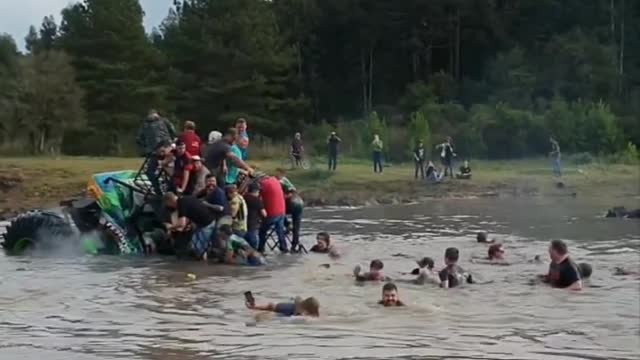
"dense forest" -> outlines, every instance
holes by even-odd
[[[126,154],[132,151],[133,135],[150,108],[155,108],[173,121],[194,120],[201,134],[227,127],[240,115],[247,117],[252,135],[281,142],[299,130],[319,151],[329,130],[338,129],[348,151],[355,155],[364,154],[373,133],[382,134],[388,157],[401,160],[419,137],[431,145],[450,135],[464,157],[505,158],[542,155],[549,151],[549,135],[557,137],[564,152],[596,155],[634,152],[640,140],[640,1],[626,0],[232,0],[175,0],[163,22],[147,34],[143,26],[143,11],[138,0],[85,0],[61,10],[61,17],[46,16],[42,23],[25,29],[26,53],[18,52],[15,39],[0,34],[0,146],[4,152],[90,154]]]

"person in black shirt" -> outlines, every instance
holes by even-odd
[[[459,249],[452,247],[445,250],[445,261],[446,267],[439,272],[440,284],[441,288],[451,288],[459,286],[466,280],[467,283],[472,283],[471,275],[467,274],[457,263],[459,258]]]
[[[558,288],[564,288],[572,290],[582,290],[582,282],[578,266],[570,259],[566,243],[560,240],[554,240],[550,243],[549,250],[549,254],[551,261],[548,274],[542,276],[543,281],[547,282],[552,286]]]
[[[260,225],[260,220],[266,218],[267,214],[259,194],[259,183],[255,182],[249,184],[247,194],[244,195],[244,199],[247,206],[247,231],[245,234],[245,239],[253,248],[257,248],[258,244],[258,232]]]
[[[444,176],[447,176],[447,173],[452,179],[454,175],[452,167],[453,165],[453,158],[455,155],[452,144],[452,140],[451,137],[447,137],[446,141],[441,144],[436,146],[437,149],[441,149],[441,158],[442,164],[445,168],[444,172]]]
[[[327,140],[328,148],[328,154],[329,160],[328,165],[328,169],[334,171],[336,170],[338,153],[339,145],[342,141],[335,132],[332,132]]]
[[[212,174],[216,176],[218,183],[221,187],[226,183],[225,178],[226,172],[227,170],[225,160],[229,159],[239,168],[251,173],[254,171],[239,157],[233,153],[231,147],[236,138],[237,132],[235,128],[229,128],[223,138],[209,145],[206,149],[205,160],[205,164]]]
[[[191,241],[189,245],[192,254],[198,259],[206,260],[211,241],[211,237],[216,226],[215,222],[216,218],[211,210],[200,200],[193,196],[185,196],[179,197],[175,194],[171,192],[167,192],[163,197],[163,202],[166,208],[170,211],[177,211],[177,220],[167,225],[167,229],[171,232],[184,232],[192,229]]]

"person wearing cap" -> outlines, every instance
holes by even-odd
[[[332,132],[327,139],[328,151],[328,169],[334,171],[336,170],[338,153],[339,149],[339,144],[343,141],[337,136],[336,132]]]
[[[176,193],[181,194],[185,194],[190,181],[191,174],[193,167],[191,155],[187,152],[185,143],[179,140],[176,143],[174,165],[172,180],[172,186]]]
[[[201,150],[202,142],[200,138],[195,131],[196,127],[194,121],[186,121],[184,125],[184,132],[178,136],[178,140],[182,141],[186,145],[186,149],[189,154],[193,156],[201,154]]]
[[[197,194],[201,192],[206,186],[206,178],[210,173],[208,169],[204,165],[201,157],[197,155],[191,156],[193,167],[190,174],[189,181],[185,194]]]

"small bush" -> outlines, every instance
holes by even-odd
[[[583,153],[579,153],[573,154],[568,157],[568,161],[573,164],[578,165],[585,165],[593,163],[595,160],[593,156],[590,153],[586,152],[581,152]]]

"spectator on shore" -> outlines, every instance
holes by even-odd
[[[420,140],[414,149],[413,154],[415,167],[415,171],[414,178],[418,180],[418,175],[420,172],[421,179],[425,179],[425,167],[426,153],[424,145],[422,140]]]
[[[152,109],[138,131],[136,138],[136,142],[140,155],[147,158],[146,174],[156,194],[162,194],[160,187],[157,172],[159,164],[157,154],[160,147],[169,145],[173,142],[176,136],[175,128],[167,119],[161,118],[157,111]]]
[[[374,173],[380,172],[381,173],[383,172],[382,159],[383,143],[378,134],[375,134],[371,145],[373,157],[373,163]]]
[[[339,149],[339,146],[342,141],[337,135],[336,132],[332,132],[327,139],[328,151],[328,169],[331,171],[335,171],[337,166],[337,161]]]
[[[561,152],[560,147],[558,141],[554,137],[550,137],[551,148],[550,156],[552,160],[552,164],[553,172],[556,177],[562,177],[561,160]]]
[[[248,137],[247,126],[248,128],[247,122],[245,118],[237,118],[235,126],[237,133],[237,144],[240,150],[241,154],[241,159],[245,162],[248,158],[249,136]]]
[[[471,179],[472,174],[471,173],[471,169],[468,160],[465,160],[463,166],[460,167],[460,173],[456,175],[457,178],[466,180]]]
[[[191,156],[197,155],[201,155],[202,142],[200,138],[195,131],[196,127],[194,122],[190,121],[186,121],[184,125],[184,129],[183,133],[178,136],[178,140],[183,142],[186,146],[186,150]]]
[[[453,168],[453,157],[456,156],[453,148],[452,141],[451,137],[447,137],[444,143],[437,145],[435,149],[441,149],[441,153],[440,153],[442,165],[444,166],[444,170],[443,177],[448,176],[452,178],[454,177]]]
[[[304,148],[303,143],[301,139],[301,134],[298,132],[295,134],[291,144],[290,153],[292,157],[292,165],[297,168],[302,167],[302,163],[304,152]]]
[[[236,185],[238,178],[240,174],[240,170],[235,161],[228,157],[225,161],[226,162],[225,166],[226,168],[225,185]],[[235,157],[239,158],[243,157],[242,153],[242,149],[237,144],[239,138],[239,134],[237,132],[235,136],[230,135],[229,138],[230,151],[234,154]],[[230,131],[234,129],[229,129]]]

